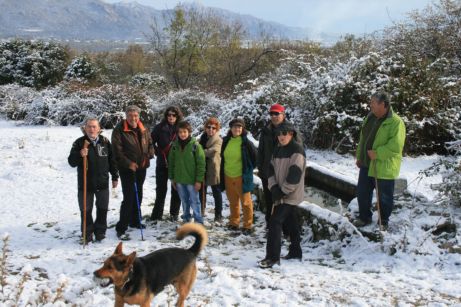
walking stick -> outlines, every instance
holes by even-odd
[[[83,246],[85,249],[86,243],[86,223],[87,213],[86,209],[87,205],[87,169],[88,165],[87,160],[87,156],[84,156],[83,159],[83,233],[82,231],[83,239]],[[87,149],[90,143],[86,140],[84,140],[84,144],[82,148]]]
[[[136,174],[134,171],[134,185],[136,200],[138,211],[139,226],[141,234],[141,238],[143,242],[144,241],[142,225],[141,220],[142,222],[141,211],[140,204],[138,195],[138,191],[136,179]]]
[[[202,198],[201,209],[202,217],[206,216],[205,215],[206,201],[206,191],[205,180],[202,184]]]
[[[377,171],[376,160],[374,160],[373,163],[373,168],[374,166],[373,172],[374,170],[375,187],[376,191],[377,205],[378,216],[379,228],[381,232],[382,230],[382,224],[381,213],[380,209],[381,209],[380,203],[379,192],[377,175]]]

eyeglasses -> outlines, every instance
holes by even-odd
[[[217,127],[213,126],[208,126],[205,128],[212,130],[217,130]]]
[[[243,128],[243,126],[241,125],[233,125],[232,128]]]
[[[288,135],[290,132],[291,131],[279,131],[277,134],[277,136],[283,135],[284,136]]]
[[[270,116],[278,116],[283,113],[277,112],[270,112],[270,114],[269,112]]]
[[[173,113],[167,113],[167,117],[177,117],[177,114]]]

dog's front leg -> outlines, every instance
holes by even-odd
[[[115,294],[115,305],[113,306],[118,307],[123,307],[124,305],[124,301],[122,296]]]

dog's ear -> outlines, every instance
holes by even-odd
[[[122,242],[120,242],[117,246],[114,252],[115,256],[117,254],[122,254]]]
[[[127,265],[127,267],[131,267],[133,264],[136,257],[136,253],[135,251],[133,252],[129,255],[128,256],[126,261]]]

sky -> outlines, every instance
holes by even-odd
[[[265,20],[278,22],[285,25],[300,27],[331,33],[346,33],[359,34],[370,33],[390,25],[395,22],[406,18],[407,13],[416,9],[420,10],[437,0],[285,0],[281,1],[267,0],[196,0],[195,2],[208,6],[226,9],[238,13],[251,15]],[[173,8],[178,2],[193,2],[191,1],[163,0],[137,0],[138,3],[151,6],[157,9]],[[112,3],[119,2],[122,0],[103,0]],[[132,2],[129,0],[124,0],[124,2]]]

